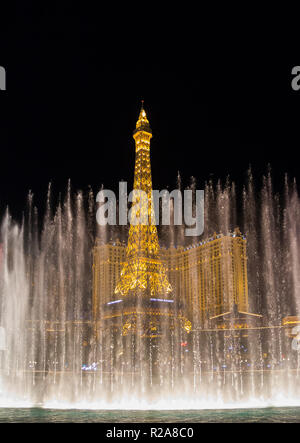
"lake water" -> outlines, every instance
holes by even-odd
[[[201,423],[209,422],[213,423],[224,422],[283,422],[300,422],[300,407],[287,407],[277,408],[241,409],[209,410],[159,411],[161,410],[145,411],[99,410],[86,410],[30,408],[0,408],[0,422],[23,422],[34,423],[49,422],[54,423],[65,422],[84,423],[88,422],[121,423],[144,422],[174,423],[178,422],[193,423]]]

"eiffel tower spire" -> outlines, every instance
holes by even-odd
[[[120,280],[115,289],[115,294],[119,294],[123,296],[132,295],[139,295],[147,297],[152,297],[169,298],[172,290],[171,286],[168,280],[164,266],[160,259],[159,252],[159,246],[152,196],[152,184],[150,158],[150,142],[152,133],[148,119],[142,103],[142,105],[133,135],[135,142],[136,153],[134,179],[134,192],[131,222],[126,253],[126,260],[122,270]]]

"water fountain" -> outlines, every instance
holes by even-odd
[[[291,338],[282,323],[283,318],[290,315],[299,315],[300,264],[299,245],[300,200],[295,183],[286,178],[282,195],[274,194],[270,172],[263,180],[261,190],[256,188],[250,171],[243,190],[236,190],[234,183],[227,180],[226,184],[208,182],[205,187],[205,231],[202,238],[207,238],[215,232],[228,233],[238,225],[247,238],[249,298],[251,311],[264,315],[259,327],[246,330],[244,336],[231,329],[227,333],[211,330],[200,323],[196,308],[192,315],[193,331],[185,340],[180,326],[172,330],[165,326],[161,338],[150,344],[132,334],[125,338],[119,333],[96,330],[92,314],[92,249],[96,236],[105,241],[114,234],[103,228],[97,231],[93,192],[84,197],[82,192],[72,194],[70,183],[65,197],[54,209],[49,186],[45,216],[41,228],[33,201],[33,195],[29,193],[27,215],[21,225],[14,222],[7,211],[2,217],[1,227],[0,304],[0,405],[37,405],[63,407],[137,409],[141,408],[180,409],[290,404],[300,404],[300,376],[299,353],[291,348]],[[184,241],[181,228],[164,227],[161,232],[163,243],[179,243]],[[153,358],[158,363],[157,377],[153,373]]]

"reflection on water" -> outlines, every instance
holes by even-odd
[[[61,410],[37,408],[0,408],[0,422],[27,422],[31,423],[46,422],[59,423],[57,422],[94,423],[140,423],[144,422],[153,423],[174,423],[178,422],[185,423],[197,423],[242,422],[246,423],[267,422],[271,423],[282,422],[300,422],[300,408],[270,408],[248,409],[212,410],[204,410],[198,411],[194,410],[178,411],[128,411],[86,410]]]

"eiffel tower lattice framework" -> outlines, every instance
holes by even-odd
[[[152,195],[152,185],[150,155],[150,142],[152,133],[146,113],[142,105],[133,135],[135,142],[136,154],[134,176],[133,205],[131,209],[129,234],[125,262],[122,268],[120,278],[115,288],[114,295],[116,303],[111,303],[105,313],[105,318],[117,318],[122,317],[122,334],[126,335],[133,332],[146,337],[154,337],[162,334],[162,323],[168,323],[168,328],[174,328],[175,324],[179,322],[185,332],[189,333],[191,329],[191,322],[183,316],[179,301],[174,295],[173,290],[166,273],[165,267],[160,258],[160,252]]]

